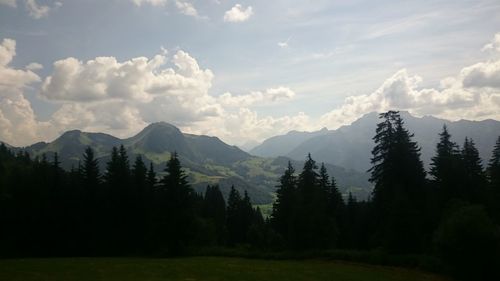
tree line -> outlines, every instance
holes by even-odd
[[[26,151],[20,151],[14,154],[2,143],[0,150],[0,256],[73,256],[168,255],[184,254],[195,248],[214,246],[231,246],[248,243],[265,222],[259,209],[253,208],[247,193],[241,194],[232,186],[227,203],[217,185],[207,187],[205,194],[197,194],[190,186],[177,154],[173,153],[167,162],[162,176],[158,176],[150,162],[148,166],[139,155],[131,164],[124,146],[112,148],[110,160],[106,164],[105,172],[101,174],[95,152],[89,147],[84,151],[82,163],[68,171],[62,170],[57,152],[50,161],[44,156],[32,159]]]
[[[500,136],[497,141],[490,162],[484,167],[472,139],[466,138],[461,148],[453,142],[447,128],[443,127],[428,174],[420,158],[420,149],[396,110],[380,114],[380,122],[376,127],[371,161],[370,180],[374,185],[372,196],[368,201],[359,201],[350,194],[344,198],[338,190],[335,179],[328,174],[324,165],[319,165],[308,155],[301,171],[297,172],[290,163],[278,181],[271,217],[264,219],[259,209],[253,207],[247,193],[241,194],[233,187],[226,201],[217,185],[207,187],[204,194],[196,194],[190,186],[177,154],[173,152],[160,178],[150,162],[149,168],[139,155],[130,165],[125,147],[113,148],[104,173],[100,174],[97,158],[90,146],[84,153],[82,163],[69,171],[61,169],[57,153],[50,161],[44,157],[31,159],[26,152],[11,153],[4,145],[0,145],[0,219],[2,223],[0,234],[0,251],[3,256],[44,255],[128,255],[143,254],[176,255],[207,247],[243,247],[266,251],[303,251],[333,249],[376,250],[398,255],[421,254],[439,257],[448,268],[463,277],[484,279],[493,275],[500,261]]]

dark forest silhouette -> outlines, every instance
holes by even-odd
[[[265,220],[258,208],[253,208],[248,193],[240,194],[233,186],[226,203],[218,186],[208,186],[204,194],[198,194],[191,188],[175,151],[167,163],[162,177],[158,177],[151,163],[145,163],[140,156],[131,160],[123,146],[113,148],[104,173],[100,173],[98,162],[91,147],[87,148],[79,165],[68,171],[62,169],[56,152],[53,159],[39,158],[33,159],[25,152],[12,153],[4,144],[0,148],[0,255],[6,257],[43,256],[178,255],[191,253],[195,249],[210,247],[233,247],[266,251],[298,251],[336,249],[367,250],[379,249],[391,254],[422,254],[439,257],[448,268],[462,277],[483,280],[493,275],[500,261],[500,136],[497,141],[491,160],[484,169],[473,140],[466,138],[461,148],[453,142],[447,128],[443,127],[428,176],[420,159],[420,150],[397,111],[390,111],[379,115],[381,120],[376,129],[371,161],[371,181],[375,186],[371,200],[358,202],[351,194],[344,199],[338,189],[334,178],[329,176],[324,165],[318,165],[309,154],[301,171],[297,173],[291,163],[279,180],[271,216]]]

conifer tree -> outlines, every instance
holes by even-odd
[[[146,179],[149,191],[152,192],[154,189],[157,183],[156,174],[154,170],[153,164],[154,163],[150,162],[150,166],[147,172],[147,179]]]
[[[206,189],[202,209],[202,213],[203,217],[212,221],[215,227],[217,243],[221,245],[225,240],[225,234],[226,212],[226,205],[222,194],[220,190],[218,185],[211,186],[209,185]]]
[[[491,159],[490,159],[487,170],[488,172],[488,177],[492,188],[497,191],[500,192],[500,135],[497,140],[493,150]]]
[[[228,241],[229,245],[232,245],[243,242],[245,238],[244,236],[245,234],[243,230],[243,226],[241,218],[242,211],[241,213],[242,199],[240,193],[232,186],[228,197],[227,206],[227,211],[226,226],[228,233]]]
[[[432,175],[435,182],[440,191],[440,198],[442,209],[451,198],[463,198],[463,183],[460,176],[463,168],[462,161],[459,148],[457,144],[451,140],[451,136],[445,124],[441,133],[439,134],[440,140],[436,147],[436,155],[431,160],[431,167],[430,174]]]
[[[371,161],[373,165],[371,169],[371,181],[376,184],[373,192],[374,198],[375,215],[377,220],[378,228],[375,239],[389,250],[397,252],[406,252],[419,251],[421,240],[422,217],[425,205],[425,172],[420,156],[419,147],[412,139],[413,135],[404,128],[404,123],[397,111],[390,111],[380,114],[381,121],[377,126],[375,138],[375,146],[372,152],[373,156]]]
[[[140,154],[136,158],[131,171],[134,185],[135,185],[136,193],[141,197],[145,195],[147,183],[147,168],[144,163]]]
[[[194,235],[195,223],[195,219],[193,191],[187,180],[187,176],[183,170],[176,152],[173,152],[170,159],[167,163],[165,170],[166,174],[162,180],[165,208],[163,210],[166,220],[165,238],[167,245],[167,252],[175,254],[183,253]]]
[[[487,171],[489,182],[489,192],[488,208],[493,217],[497,223],[500,223],[500,170],[500,136],[499,136],[492,152],[492,156],[488,164]]]
[[[486,176],[483,168],[482,161],[479,155],[479,153],[472,139],[466,138],[461,152],[462,161],[463,165],[463,172],[460,174],[463,179],[463,184],[465,188],[463,198],[471,202],[476,203],[483,203],[485,200],[486,180]]]
[[[273,204],[273,209],[271,217],[271,222],[276,231],[282,235],[288,241],[290,232],[292,228],[295,210],[297,208],[296,199],[297,180],[295,175],[295,171],[290,161],[289,160],[288,166],[283,175],[280,177],[279,184],[276,191],[276,200]]]
[[[318,167],[309,153],[306,159],[303,169],[298,178],[297,191],[298,200],[297,201],[297,210],[294,216],[293,244],[295,248],[301,249],[320,248],[327,248],[335,245],[337,237],[337,228],[333,219],[328,213],[328,177],[325,172],[326,181],[324,183],[326,187],[321,187],[321,178],[317,171]]]
[[[91,196],[94,196],[100,182],[100,175],[99,170],[98,161],[95,157],[94,152],[91,147],[87,147],[84,153],[83,158],[82,173],[84,185],[87,190]]]

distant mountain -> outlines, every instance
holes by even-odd
[[[318,131],[310,132],[291,131],[284,135],[275,136],[265,140],[263,143],[253,148],[249,152],[253,155],[264,157],[274,157],[287,155],[291,151],[298,146],[309,139],[327,134],[329,132],[327,128],[324,128]],[[304,155],[300,156],[303,157]]]
[[[56,151],[64,168],[69,169],[77,166],[82,159],[82,155],[87,146],[93,147],[98,158],[101,169],[105,170],[105,163],[109,161],[111,148],[123,144],[127,151],[132,164],[137,155],[142,155],[148,164],[152,162],[156,170],[161,175],[171,152],[177,152],[193,186],[197,191],[202,192],[207,184],[219,184],[226,197],[232,185],[241,191],[247,190],[255,203],[270,203],[273,199],[273,193],[279,177],[284,171],[290,159],[284,157],[274,158],[265,158],[252,156],[235,146],[228,145],[216,137],[188,134],[182,133],[176,126],[161,122],[149,125],[136,135],[130,138],[122,139],[106,134],[82,132],[77,130],[66,132],[51,143],[39,142],[23,149],[29,152],[32,156],[39,157],[44,153],[50,161]],[[362,173],[327,164],[327,169],[335,176],[342,191],[351,191],[359,198],[365,198],[369,195],[371,188],[366,176]],[[292,161],[298,170],[302,169],[303,161]],[[306,153],[299,160],[305,159]]]
[[[379,121],[377,113],[368,113],[348,126],[343,126],[336,130],[332,130],[322,135],[310,138],[295,146],[287,146],[288,142],[284,138],[282,145],[283,155],[295,159],[302,159],[304,154],[310,152],[316,160],[363,172],[371,167],[370,163],[371,151],[374,145],[372,138],[375,133],[376,125]],[[453,140],[462,145],[466,136],[472,138],[476,145],[485,164],[489,159],[496,140],[500,133],[500,122],[495,120],[473,121],[462,120],[458,121],[450,121],[429,116],[418,118],[406,112],[401,112],[406,128],[415,135],[414,140],[420,144],[423,163],[428,167],[432,157],[435,153],[435,147],[439,139],[438,135],[441,131],[444,124],[447,125]],[[274,137],[273,141],[280,144],[280,137]]]
[[[250,140],[241,145],[238,145],[238,147],[247,152],[249,152],[253,149],[261,144],[262,143],[252,140]]]

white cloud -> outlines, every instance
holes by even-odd
[[[258,103],[262,104],[263,103],[275,102],[279,101],[292,99],[296,94],[289,88],[281,86],[276,88],[269,88],[262,92],[258,91],[251,92],[250,94],[233,96],[231,93],[227,92],[218,97],[218,101],[221,105],[229,107],[246,107],[254,105]]]
[[[40,132],[46,124],[37,121],[29,101],[24,97],[23,92],[24,89],[34,83],[40,81],[40,77],[30,70],[25,70],[15,69],[9,66],[10,63],[16,54],[16,42],[11,39],[4,39],[0,45],[0,140],[5,141],[12,144],[25,145],[40,139]]]
[[[26,67],[26,69],[34,71],[38,70],[43,69],[43,65],[34,62],[29,64]]]
[[[248,6],[245,10],[242,5],[238,4],[237,4],[234,6],[229,10],[225,12],[224,17],[224,21],[227,22],[243,22],[248,20],[253,14],[253,10],[251,6]]]
[[[16,0],[0,0],[0,4],[9,6],[14,8],[18,6],[17,5]]]
[[[374,92],[368,95],[352,96],[347,98],[342,106],[322,116],[320,121],[323,125],[335,128],[341,125],[348,124],[355,120],[365,113],[375,111],[382,112],[390,109],[405,110],[417,116],[430,115],[452,120],[464,119],[477,120],[489,118],[500,119],[500,88],[492,88],[500,83],[492,79],[476,79],[472,87],[463,87],[468,83],[469,68],[464,68],[458,77],[443,79],[440,89],[431,88],[419,89],[422,78],[418,76],[411,76],[404,68],[389,78]],[[499,65],[499,61],[490,63],[486,68]],[[478,70],[476,65],[473,70]]]
[[[201,69],[196,60],[187,53],[179,50],[171,59],[171,64],[176,67],[167,67],[167,57],[163,55],[157,55],[150,59],[143,57],[134,58],[120,63],[113,57],[100,57],[84,62],[71,58],[55,61],[52,74],[44,80],[40,94],[45,99],[63,104],[60,110],[55,113],[53,119],[58,128],[96,130],[100,128],[120,136],[127,136],[141,128],[148,122],[165,121],[181,125],[201,121],[210,117],[219,116],[223,110],[208,93],[213,79],[213,73],[208,69]],[[73,117],[80,114],[86,117],[82,119]]]
[[[283,134],[293,129],[300,130],[309,130],[316,128],[309,116],[302,112],[292,116],[283,116],[279,117],[265,116],[259,116],[256,112],[244,107],[240,107],[236,112],[227,112],[222,116],[216,117],[181,128],[185,131],[198,134],[214,135],[228,143],[241,145],[250,140],[257,141],[261,141],[266,138],[279,134]]]
[[[482,49],[484,51],[491,50],[500,52],[500,33],[496,33],[492,41],[484,46]]]
[[[26,0],[26,8],[29,12],[30,16],[36,19],[39,19],[48,16],[49,12],[51,8],[50,7],[46,5],[42,5],[38,4],[35,0]]]
[[[197,10],[192,3],[186,0],[175,0],[175,3],[173,0],[172,2],[180,13],[185,15],[194,17],[200,19],[206,19],[206,17],[201,17],[198,12]],[[137,6],[141,6],[144,4],[148,4],[155,7],[162,7],[166,6],[169,1],[165,0],[130,0]]]
[[[180,100],[190,97],[200,97],[206,95],[208,90],[211,86],[213,75],[209,69],[205,70],[200,69],[195,59],[182,51],[178,51],[171,59],[176,68],[164,68],[167,58],[163,55],[157,55],[151,59],[144,57],[139,57],[119,63],[114,57],[100,57],[84,62],[71,57],[54,63],[53,73],[45,79],[42,88],[41,95],[50,100],[59,101],[85,101],[89,102],[113,99],[133,101],[143,103],[151,102],[157,96],[170,96]]]
[[[176,0],[176,2],[175,3],[177,8],[182,14],[195,17],[199,17],[198,13],[193,4],[185,1]]]
[[[132,0],[132,1],[135,5],[140,6],[143,4],[149,4],[153,6],[165,6],[165,5],[167,2],[167,0]]]

